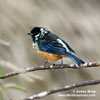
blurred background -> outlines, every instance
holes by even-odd
[[[26,34],[35,26],[41,26],[46,28],[56,34],[63,39],[76,51],[76,55],[82,59],[86,62],[100,62],[100,0],[0,0],[0,67],[4,68],[5,73],[13,71],[19,71],[26,67],[39,66],[43,64],[44,60],[39,57],[33,49],[32,46],[32,42],[31,38]],[[74,83],[78,83],[84,81],[90,80],[99,79],[100,74],[99,72],[99,68],[88,68],[86,69],[67,69],[55,70],[41,71],[33,72],[17,76],[12,77],[2,80],[0,80],[0,86],[2,86],[3,98],[2,100],[20,100],[27,97],[37,93],[66,85]],[[73,90],[87,90],[96,91],[96,96],[94,97],[82,97],[81,100],[99,100],[100,98],[100,85],[95,85],[97,86],[91,86],[79,88],[68,91],[62,92],[39,99],[42,100],[80,100],[80,97],[68,97],[63,96],[61,97],[57,95],[59,94],[73,94]],[[19,86],[23,86],[28,89],[28,92],[24,92],[14,89],[8,89],[4,86],[10,84],[15,84]],[[64,63],[74,63],[69,59],[64,59]],[[60,61],[59,61],[55,63],[60,63]]]

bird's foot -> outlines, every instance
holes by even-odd
[[[63,57],[61,60],[61,64],[63,65]]]
[[[46,61],[43,63],[43,67],[46,68],[46,63],[47,65],[48,61]]]

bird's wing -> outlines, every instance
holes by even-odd
[[[72,49],[71,51],[69,47],[69,46],[65,44],[65,41],[64,43],[61,39],[57,39],[52,41],[40,40],[38,44],[40,50],[54,54],[61,54],[62,55],[71,54]]]
[[[75,52],[66,42],[62,40],[67,46],[71,52],[75,53]]]

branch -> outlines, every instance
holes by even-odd
[[[39,99],[45,96],[46,96],[59,92],[69,90],[75,88],[86,86],[93,85],[100,84],[100,80],[90,80],[88,81],[82,82],[75,84],[70,85],[66,85],[66,86],[54,89],[47,91],[42,92],[29,97],[23,100],[30,100]]]
[[[41,70],[45,70],[56,69],[71,68],[77,69],[80,68],[86,68],[90,67],[88,68],[93,67],[99,67],[100,65],[100,63],[92,62],[88,62],[90,63],[86,63],[80,66],[80,67],[75,64],[56,64],[50,65],[45,67],[45,66],[32,67],[28,67],[26,68],[22,71],[16,72],[12,72],[5,74],[2,76],[0,76],[0,79],[4,79],[10,77],[18,75],[29,72]]]

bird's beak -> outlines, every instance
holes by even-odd
[[[30,32],[26,34],[31,35],[33,34]]]

